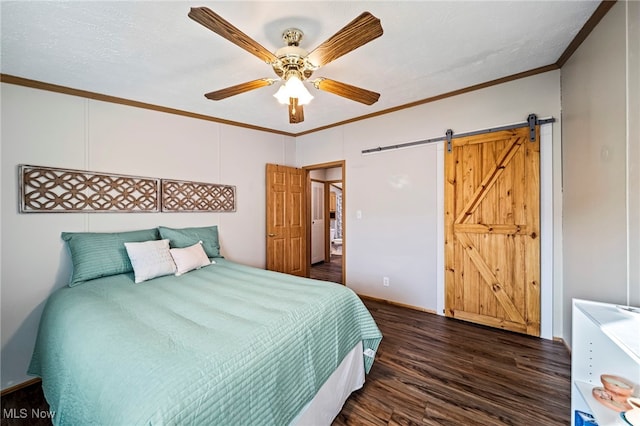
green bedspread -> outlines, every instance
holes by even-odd
[[[55,414],[55,425],[286,425],[295,417],[358,341],[375,351],[382,337],[373,319],[358,297],[349,289],[341,285],[295,277],[245,266],[222,259],[216,259],[217,263],[178,277],[166,276],[135,285],[131,273],[92,280],[76,287],[59,289],[50,297],[44,310],[29,373],[42,377],[45,396]],[[365,371],[369,371],[374,359],[364,355]]]

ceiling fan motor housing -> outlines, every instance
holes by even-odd
[[[283,39],[288,45],[279,49],[275,53],[277,60],[271,64],[275,73],[282,79],[287,80],[288,76],[292,74],[296,75],[300,80],[304,80],[310,77],[317,68],[307,61],[308,52],[298,46],[303,36],[303,32],[296,28],[289,28],[284,31],[282,35]]]

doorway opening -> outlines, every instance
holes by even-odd
[[[345,207],[345,161],[338,161],[302,167],[307,170],[307,199],[308,225],[307,230],[309,273],[310,278],[341,283],[345,284],[345,219],[344,215]]]

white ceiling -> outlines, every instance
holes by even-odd
[[[1,1],[2,72],[6,74],[292,133],[297,133],[432,97],[441,94],[555,63],[601,2],[597,1],[337,1],[329,2],[307,1],[286,2],[204,1],[119,1],[107,2],[85,1]],[[322,76],[381,93],[380,100],[371,107],[308,87],[315,98],[305,109],[305,122],[289,125],[287,109],[273,98],[277,84],[218,101],[206,100],[204,93],[263,77],[276,77],[269,65],[187,17],[191,6],[207,6],[272,52],[283,46],[281,34],[285,28],[298,27],[305,33],[300,46],[310,51],[364,11],[369,11],[381,20],[384,33],[381,37],[332,62],[314,73],[314,77]]]

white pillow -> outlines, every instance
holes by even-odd
[[[161,276],[175,273],[176,266],[170,253],[168,238],[161,240],[155,240],[143,242],[130,242],[124,243],[128,256],[134,269],[135,283],[140,283],[153,278]]]
[[[209,259],[203,247],[202,241],[199,242],[191,246],[184,248],[176,248],[170,249],[170,253],[177,267],[176,276],[178,276],[195,269],[215,263]]]

